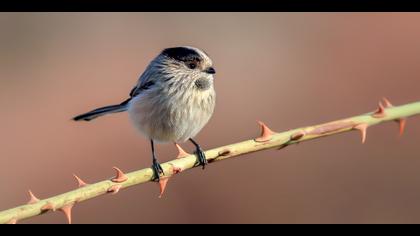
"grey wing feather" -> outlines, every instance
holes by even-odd
[[[155,78],[160,76],[157,76],[158,71],[152,68],[154,64],[153,61],[146,69],[140,77],[138,82],[136,86],[131,90],[130,95],[132,97],[139,95],[142,91],[150,89],[154,85],[155,85],[156,80]]]

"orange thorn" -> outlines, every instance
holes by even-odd
[[[392,103],[390,103],[390,101],[385,97],[382,98],[382,99],[384,103],[384,107],[386,108],[393,107]]]
[[[29,190],[30,199],[27,204],[34,204],[40,201],[36,196],[35,198],[35,195],[31,192],[33,191]]]
[[[76,179],[78,183],[78,186],[79,188],[87,186],[88,184],[78,177],[77,175],[73,174],[73,175]]]
[[[41,211],[46,211],[51,210],[55,211],[55,207],[51,204],[53,203],[47,202],[47,204],[45,204],[45,205],[41,207]]]
[[[276,133],[274,132],[267,127],[263,122],[259,121],[258,122],[261,127],[261,133],[260,137],[253,139],[257,142],[265,142],[270,140],[272,135]]]
[[[110,180],[113,182],[121,183],[126,181],[128,178],[119,168],[115,167],[113,167],[114,171],[115,169],[117,173],[116,172],[116,177]]]
[[[177,159],[183,158],[191,154],[188,153],[184,150],[182,148],[179,144],[175,143],[176,148],[177,146],[178,154],[176,158]]]
[[[382,103],[380,101],[377,109],[372,115],[372,117],[377,118],[381,118],[385,117],[386,113],[385,115],[385,109]]]
[[[353,128],[359,130],[361,133],[362,139],[362,143],[365,143],[366,139],[368,124],[364,123],[362,123],[357,125]]]
[[[59,210],[62,211],[64,213],[68,222],[68,224],[72,224],[72,209],[74,205],[75,204],[70,204],[65,206],[64,206]]]
[[[10,220],[6,223],[9,224],[17,224],[17,219],[14,218]]]
[[[169,177],[164,177],[159,180],[160,193],[159,198],[162,198],[164,192],[166,188],[168,180],[169,180]]]
[[[396,120],[399,124],[399,135],[402,136],[404,132],[406,124],[407,119],[406,118],[402,118],[397,120]]]
[[[400,119],[394,120],[399,123],[399,135],[402,136],[404,132],[406,124],[406,120],[407,120],[406,118],[402,118]],[[387,98],[383,97],[382,99],[384,103],[385,108],[393,107],[393,104],[391,103],[390,102]]]
[[[120,190],[122,186],[123,185],[118,184],[116,185],[114,185],[109,188],[108,189],[107,191],[108,193],[117,194]]]
[[[297,132],[293,134],[292,133],[290,140],[295,141],[301,139],[306,134],[305,131],[302,130]]]

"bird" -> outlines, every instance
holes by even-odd
[[[118,104],[102,107],[74,117],[73,121],[90,121],[102,116],[127,111],[134,127],[150,141],[152,155],[152,169],[154,173],[153,180],[160,180],[160,177],[164,172],[156,156],[155,149],[155,143],[173,143],[177,144],[189,141],[195,146],[195,154],[197,158],[196,166],[200,166],[204,169],[208,162],[204,152],[199,144],[193,139],[209,121],[215,109],[216,95],[214,84],[214,76],[216,72],[211,59],[205,51],[191,46],[167,47],[159,53],[148,65],[129,94],[129,98]]]

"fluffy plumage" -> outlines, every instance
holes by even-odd
[[[198,49],[189,48],[196,55],[188,56],[182,50],[182,57],[177,57],[173,55],[169,56],[163,53],[153,60],[139,80],[139,93],[128,103],[128,111],[133,124],[144,134],[148,137],[156,141],[163,142],[184,142],[190,138],[193,138],[204,126],[210,118],[213,112],[215,104],[215,93],[213,85],[213,75],[206,72],[207,69],[212,67],[212,62],[205,53]],[[205,81],[209,84],[204,90],[201,86],[197,86],[197,81]],[[189,64],[192,60],[197,62],[197,67],[193,69],[189,68]],[[146,83],[152,83],[154,84],[146,89],[141,89]],[[201,58],[197,61],[197,55]]]
[[[184,142],[190,138],[193,138],[204,126],[209,121],[214,109],[216,96],[213,84],[213,75],[215,71],[212,66],[212,62],[208,55],[199,49],[191,47],[177,47],[163,50],[148,66],[144,72],[140,77],[137,84],[131,91],[129,99],[118,105],[114,105],[96,109],[90,112],[75,117],[74,120],[83,120],[88,121],[103,115],[117,112],[128,111],[130,119],[136,128],[148,138],[160,142]]]

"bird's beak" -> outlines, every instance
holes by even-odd
[[[212,67],[210,67],[206,69],[205,72],[209,74],[215,74],[216,72],[214,68]]]

